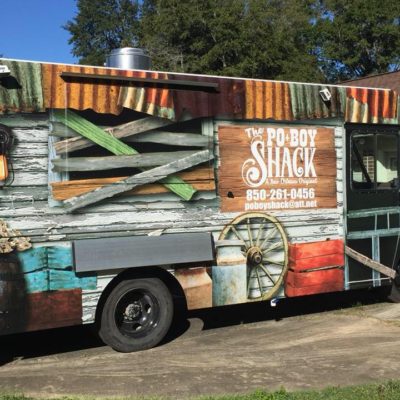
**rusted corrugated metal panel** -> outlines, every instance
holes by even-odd
[[[3,79],[2,84],[0,86],[0,113],[13,112],[39,112],[44,111],[43,97],[41,81],[41,71],[40,64],[34,63],[1,60],[1,64],[8,66],[11,72],[11,76]]]
[[[120,71],[111,69],[48,64],[42,64],[43,82],[43,89],[46,108],[71,108],[79,110],[90,109],[100,113],[106,113],[119,114],[123,108],[118,105],[118,99],[121,86],[117,83],[104,82],[104,83],[85,81],[84,83],[78,82],[66,82],[59,76],[63,72],[71,72],[87,74],[126,76],[128,71]]]
[[[289,83],[290,91],[291,106],[294,119],[298,120],[303,119],[333,118],[338,117],[343,117],[346,100],[346,93],[344,89],[339,87],[312,85]],[[324,89],[328,89],[332,96],[330,102],[324,102],[318,93]]]
[[[289,86],[287,83],[279,82],[267,82],[246,80],[245,85],[246,88],[245,93],[245,119],[266,119],[270,118],[278,120],[292,120],[293,116],[291,106],[289,90]]]
[[[174,120],[175,116],[174,105],[172,93],[169,89],[161,88],[150,88],[126,86],[121,88],[118,100],[118,105],[124,107],[155,116]],[[168,79],[168,75],[164,73],[155,73],[137,72],[134,77],[142,78],[163,79]]]
[[[218,93],[212,93],[197,91],[177,90],[173,91],[173,95],[175,110],[175,117],[178,121],[184,112],[188,113],[193,118],[221,116],[232,118],[243,118],[244,112],[244,81],[237,79],[231,79],[202,76],[188,76],[187,79],[195,82],[218,83]],[[170,74],[169,79],[184,80],[183,76]]]
[[[347,88],[347,101],[345,118],[346,122],[361,123],[398,123],[398,97],[395,92],[382,90],[358,88]]]
[[[269,82],[201,76],[191,76],[139,71],[126,71],[97,67],[87,67],[2,60],[11,69],[12,77],[4,79],[0,88],[0,113],[11,112],[39,112],[51,108],[71,108],[79,110],[90,109],[100,113],[119,114],[124,107],[148,114],[173,120],[180,120],[183,114],[192,118],[222,116],[228,118],[291,120],[344,117],[346,122],[375,123],[399,123],[399,98],[395,92],[371,89],[335,87],[327,87],[333,96],[330,102],[323,102],[319,95],[319,91],[327,86],[288,83],[282,82]],[[63,72],[157,79],[185,80],[218,84],[218,93],[190,90],[175,90],[163,88],[146,88],[116,81],[105,80],[104,82],[98,80],[66,81],[59,76]]]

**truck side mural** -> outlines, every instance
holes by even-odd
[[[0,334],[50,328],[98,321],[102,340],[121,352],[149,348],[160,342],[171,324],[175,298],[184,296],[188,309],[202,308],[390,284],[398,264],[399,204],[399,115],[397,94],[389,90],[267,81],[28,62],[1,59],[11,74],[0,78],[0,186]],[[364,266],[361,255],[379,266],[374,269]],[[352,257],[344,255],[348,246],[353,250]]]

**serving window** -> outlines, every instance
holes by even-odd
[[[351,136],[351,177],[352,189],[357,190],[393,190],[399,188],[399,141],[397,133],[365,133],[356,131]]]

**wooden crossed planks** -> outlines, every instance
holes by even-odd
[[[135,121],[113,128],[107,132],[74,113],[70,111],[53,110],[53,114],[57,121],[63,123],[66,127],[75,131],[84,136],[65,140],[56,144],[56,151],[62,153],[67,148],[71,151],[89,147],[94,143],[99,145],[117,155],[132,157],[123,161],[136,163],[135,167],[145,163],[160,166],[112,183],[108,186],[98,188],[91,192],[65,201],[65,211],[72,211],[142,185],[159,181],[169,189],[186,200],[190,200],[196,190],[193,186],[183,181],[181,177],[172,175],[173,173],[181,171],[210,160],[212,156],[208,150],[185,152],[178,152],[173,156],[163,156],[162,162],[149,162],[149,156],[144,155],[139,156],[137,151],[117,138],[126,137],[143,131],[154,129],[154,118],[144,118],[145,121]],[[65,169],[67,164],[62,161],[55,161],[56,168]],[[171,122],[156,118],[155,123],[161,126],[169,124]],[[83,159],[75,161],[75,168],[82,168]],[[99,168],[98,162],[95,168]],[[81,162],[81,166],[76,167]]]
[[[202,150],[183,158],[161,166],[153,168],[106,186],[101,187],[78,197],[75,197],[64,201],[66,211],[71,212],[75,210],[127,191],[142,185],[158,181],[175,173],[210,160],[213,157],[208,150]]]

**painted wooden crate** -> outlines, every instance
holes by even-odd
[[[344,263],[344,245],[342,240],[328,240],[318,242],[290,244],[289,249],[289,270],[285,280],[285,292],[286,296],[290,297],[338,291],[344,290],[344,273],[343,269]]]

